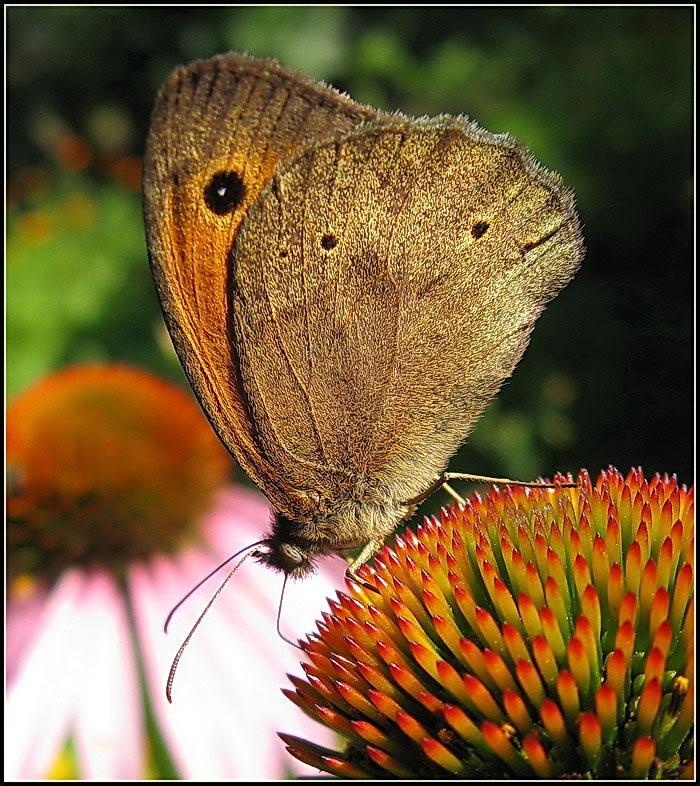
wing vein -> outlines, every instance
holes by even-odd
[[[395,385],[398,378],[397,371],[397,360],[399,355],[400,331],[403,303],[403,299],[397,282],[391,270],[390,262],[398,224],[400,216],[416,185],[415,179],[403,195],[400,207],[393,216],[386,246],[387,276],[397,297],[396,307],[393,311],[394,316],[393,331],[393,344],[390,363],[391,374],[387,376],[381,394],[381,407],[373,422],[376,427],[383,421],[391,391]],[[368,469],[371,458],[381,435],[378,428],[373,428],[374,437],[371,445],[365,454],[364,470]],[[398,165],[401,151],[405,145],[407,137],[403,132],[400,141],[396,148],[391,166],[394,170]]]

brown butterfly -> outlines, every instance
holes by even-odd
[[[268,60],[230,53],[177,69],[164,86],[153,113],[144,171],[145,215],[151,265],[170,334],[193,388],[219,437],[274,505],[277,514],[260,559],[291,576],[312,571],[315,556],[363,547],[349,570],[358,568],[446,477],[446,464],[523,354],[537,316],[578,269],[583,249],[573,198],[555,175],[542,168],[510,136],[490,134],[462,117],[412,119],[359,105],[343,94]]]

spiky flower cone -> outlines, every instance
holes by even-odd
[[[305,643],[307,681],[291,677],[296,690],[284,691],[299,707],[346,738],[339,752],[287,735],[280,735],[294,756],[332,774],[353,778],[613,778],[680,777],[689,774],[693,743],[693,493],[667,476],[646,480],[638,469],[625,478],[612,467],[593,484],[585,471],[580,474],[579,487],[555,490],[508,488],[445,510],[379,553],[374,568],[363,567],[362,578],[378,590],[377,594],[352,582]]]

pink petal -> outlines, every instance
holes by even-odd
[[[179,574],[174,564],[158,557],[149,567],[134,566],[130,572],[129,585],[143,660],[150,701],[160,729],[169,748],[169,753],[175,764],[181,777],[189,777],[193,770],[199,778],[222,777],[223,765],[219,733],[207,733],[207,718],[193,717],[196,710],[190,709],[193,715],[188,717],[186,704],[180,694],[180,688],[187,692],[188,678],[178,683],[175,704],[171,707],[165,699],[165,683],[172,659],[181,640],[180,627],[175,619],[173,626],[178,635],[165,636],[162,627],[167,612],[172,604],[172,592],[183,577],[177,580]],[[161,600],[161,595],[166,595],[167,601]]]
[[[8,682],[6,741],[6,776],[28,779],[44,779],[70,735],[75,735],[80,775],[96,778],[136,778],[144,776],[144,763],[139,741],[143,732],[135,667],[122,598],[113,580],[104,574],[91,577],[82,570],[72,570],[64,574],[49,594],[40,616],[42,625],[25,651],[12,680]],[[105,745],[111,749],[105,756]]]
[[[6,707],[5,774],[8,778],[43,779],[68,738],[73,714],[73,697],[79,688],[80,677],[68,639],[76,629],[76,608],[86,580],[83,572],[75,570],[65,573],[50,593],[42,617],[42,629],[34,638],[23,657],[8,688]]]
[[[44,613],[47,608],[47,599],[49,592],[44,586],[37,584],[27,597],[19,597],[11,591],[8,595],[6,618],[6,678],[8,683],[13,680],[16,670],[21,664],[25,651],[32,643],[35,637],[40,634],[44,626]]]
[[[81,680],[81,689],[78,697],[75,738],[81,776],[87,779],[126,779],[141,778],[145,775],[144,723],[136,659],[123,595],[111,577],[104,573],[93,574],[81,600],[79,611],[85,633],[84,644],[89,660]]]
[[[215,559],[193,549],[170,561],[161,558],[133,569],[130,578],[131,595],[156,717],[182,777],[192,778],[283,778],[288,770],[308,774],[316,771],[289,758],[276,735],[277,729],[313,738],[323,744],[323,731],[279,692],[289,684],[285,673],[291,669],[299,673],[299,652],[282,641],[276,634],[276,616],[282,577],[251,561],[243,565],[211,609],[182,657],[173,688],[174,704],[169,706],[164,697],[165,681],[175,652],[204,606],[226,575],[225,570],[187,602],[174,617],[170,636],[162,635],[162,624],[169,609],[183,594],[217,564],[216,560],[261,537],[269,523],[268,506],[256,493],[237,488],[207,521],[206,527],[214,543]],[[338,559],[333,580],[325,569],[303,583],[289,585],[283,616],[284,633],[293,639],[309,631],[344,571],[344,563]],[[331,732],[325,732],[327,744],[332,740]]]

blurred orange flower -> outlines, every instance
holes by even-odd
[[[118,365],[71,368],[54,374],[12,402],[7,411],[8,507],[8,552],[6,777],[15,778],[142,779],[146,777],[221,778],[280,778],[293,769],[273,731],[282,718],[296,722],[278,693],[279,678],[295,664],[294,652],[274,631],[280,584],[252,563],[238,574],[236,584],[219,599],[195,637],[179,670],[175,705],[168,705],[164,695],[165,679],[175,651],[191,621],[182,610],[172,626],[177,637],[164,637],[161,626],[169,609],[191,587],[234,550],[260,538],[270,519],[269,505],[260,495],[239,485],[226,485],[232,463],[195,403],[184,391],[147,373]],[[336,572],[322,572],[316,581],[293,587],[285,606],[284,624],[290,633],[304,631],[343,570],[339,563]],[[201,603],[212,591],[201,589],[197,597]],[[304,718],[298,730],[310,729],[311,721]]]

